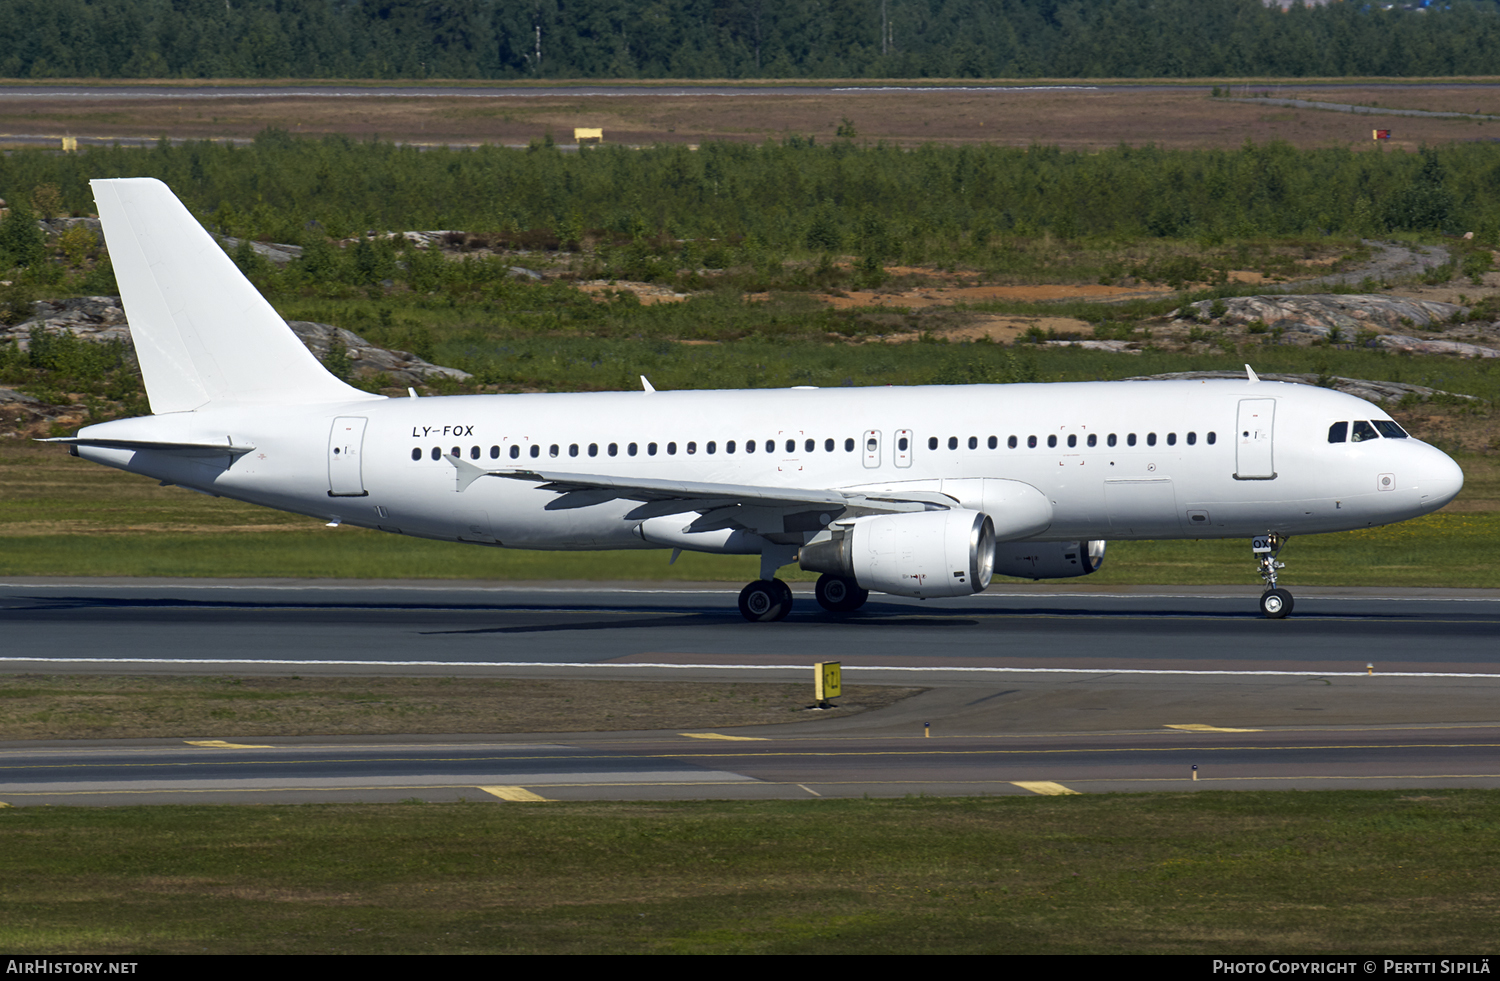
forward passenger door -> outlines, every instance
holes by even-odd
[[[1273,479],[1277,476],[1274,468],[1273,437],[1275,399],[1244,399],[1239,402],[1236,433],[1236,479],[1247,480]]]

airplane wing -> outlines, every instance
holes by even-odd
[[[955,499],[935,492],[906,492],[899,495],[877,495],[864,492],[632,478],[514,468],[486,469],[447,454],[456,471],[456,492],[462,492],[480,477],[491,476],[530,482],[560,495],[546,506],[549,511],[592,506],[615,499],[642,502],[626,516],[634,520],[693,511],[706,515],[716,512],[710,524],[731,525],[757,523],[738,520],[737,512],[748,518],[750,513],[823,511],[833,516],[947,509],[959,506]]]

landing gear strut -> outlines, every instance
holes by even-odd
[[[1277,572],[1286,565],[1276,559],[1285,543],[1288,537],[1275,532],[1262,536],[1252,537],[1252,551],[1256,559],[1259,572],[1265,584],[1265,590],[1260,599],[1260,608],[1264,617],[1272,619],[1284,618],[1292,612],[1294,605],[1292,594],[1288,591],[1277,587]]]

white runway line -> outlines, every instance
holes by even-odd
[[[476,668],[615,669],[622,670],[645,669],[752,671],[807,671],[810,664],[747,664],[551,662],[306,660],[183,658],[88,658],[0,657],[0,665],[159,665],[190,666],[249,665],[266,667],[453,668]],[[843,665],[844,675],[866,672],[900,672],[919,673],[954,672],[979,675],[1036,674],[1132,675],[1153,676],[1321,677],[1367,677],[1367,671],[1150,669],[1082,667],[978,667],[953,665],[915,666]],[[1448,672],[1382,671],[1375,676],[1389,678],[1479,678],[1500,679],[1500,672]]]

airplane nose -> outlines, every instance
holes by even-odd
[[[1427,510],[1436,510],[1453,500],[1462,489],[1464,482],[1463,471],[1456,462],[1439,450],[1431,449],[1431,458],[1423,463],[1418,484],[1422,509]]]

